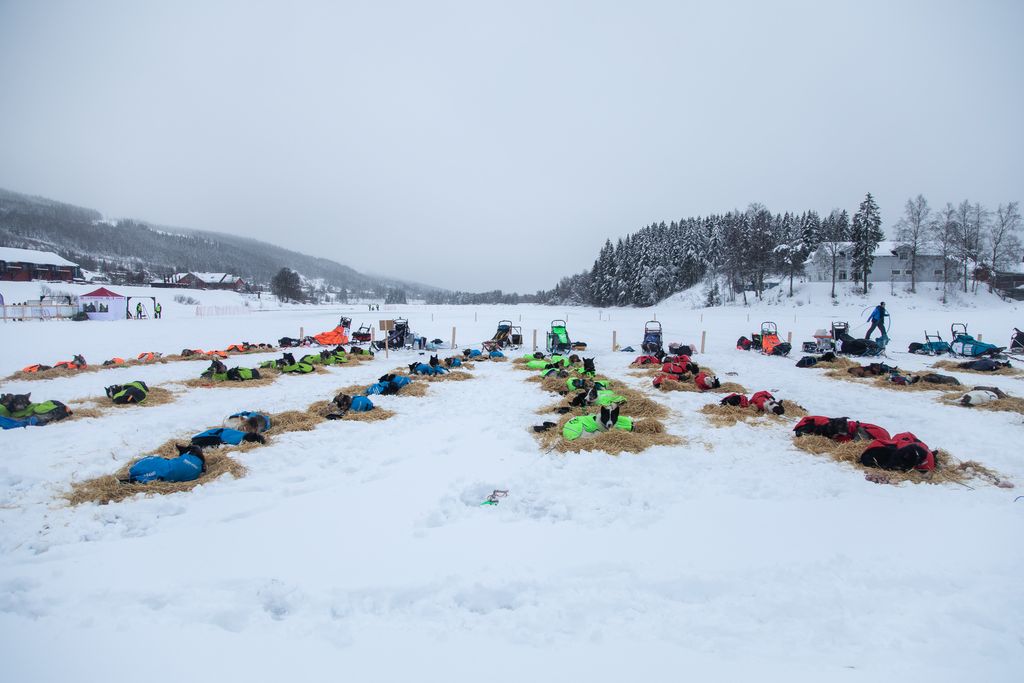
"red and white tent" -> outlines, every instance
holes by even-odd
[[[90,320],[122,320],[126,318],[127,297],[116,293],[102,286],[101,288],[79,297],[80,304]]]

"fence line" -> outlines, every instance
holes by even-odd
[[[0,306],[2,310],[2,318],[5,322],[9,320],[43,320],[71,318],[79,311],[78,306],[72,305],[27,305],[6,305]]]

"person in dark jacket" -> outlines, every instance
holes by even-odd
[[[864,338],[869,340],[876,327],[880,332],[882,337],[886,337],[885,321],[886,311],[884,302],[881,302],[872,312],[868,319],[871,324]]]

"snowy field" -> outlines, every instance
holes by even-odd
[[[110,473],[172,437],[186,438],[240,409],[297,410],[419,357],[414,351],[258,387],[187,389],[179,382],[199,375],[206,362],[186,361],[34,381],[3,381],[0,390],[65,401],[100,395],[108,384],[137,378],[179,393],[172,403],[0,434],[0,656],[6,681],[104,680],[599,681],[667,680],[848,681],[1018,681],[1024,662],[1024,499],[1023,416],[938,404],[935,392],[897,392],[828,378],[819,370],[795,368],[800,343],[834,319],[847,320],[863,336],[869,307],[883,298],[894,317],[889,363],[915,371],[935,360],[901,353],[927,329],[947,335],[950,322],[965,322],[988,341],[1004,344],[1024,311],[983,295],[947,308],[925,296],[878,294],[833,306],[821,286],[804,286],[796,302],[696,310],[685,295],[652,309],[399,306],[415,331],[476,346],[506,317],[540,341],[552,318],[567,318],[571,337],[588,341],[599,371],[664,403],[672,412],[667,428],[686,442],[631,455],[543,453],[528,429],[544,419],[534,411],[554,400],[511,363],[478,363],[472,381],[432,383],[426,397],[374,397],[397,416],[385,422],[328,422],[238,455],[249,471],[243,479],[223,478],[189,492],[72,508],[60,498],[72,482]],[[667,340],[698,344],[706,330],[706,352],[695,359],[753,391],[765,388],[818,414],[867,420],[996,469],[1018,485],[1006,490],[987,483],[886,486],[867,482],[861,471],[794,448],[789,424],[716,428],[698,410],[721,396],[681,392],[661,394],[627,368],[635,354],[611,352],[611,339],[639,348],[644,322],[656,314]],[[340,314],[354,317],[354,327],[396,314],[359,308],[290,308],[223,317],[195,318],[193,308],[167,302],[160,321],[8,323],[0,325],[0,374],[82,353],[93,364],[111,356],[263,341],[332,329]],[[792,330],[795,351],[789,360],[736,351],[735,340],[756,330],[763,319],[777,322],[783,338]],[[957,373],[964,383],[991,384],[1024,398],[1024,380]],[[479,505],[494,488],[510,490],[497,507]],[[261,356],[232,357],[227,365],[254,365]]]

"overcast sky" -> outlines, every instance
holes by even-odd
[[[350,266],[452,288],[533,291],[590,265],[603,241],[658,221],[764,203],[774,211],[856,207],[866,191],[875,193],[889,228],[909,195],[923,193],[935,204],[967,198],[991,205],[1021,198],[1024,124],[1024,2],[522,2],[162,2],[66,2],[0,0],[0,186],[96,208],[109,216],[244,234],[337,260]]]

